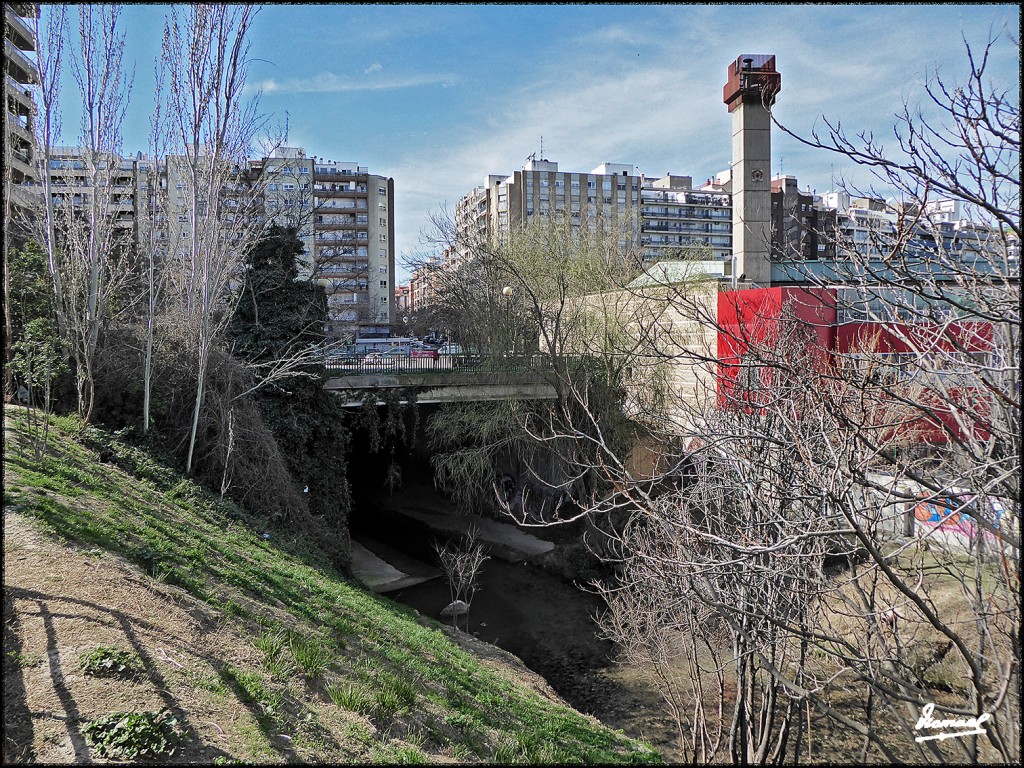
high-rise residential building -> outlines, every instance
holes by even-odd
[[[27,191],[23,185],[36,179],[35,163],[33,156],[34,104],[31,90],[38,82],[37,67],[31,56],[35,50],[35,37],[30,19],[38,17],[39,5],[31,3],[4,3],[4,82],[3,89],[6,106],[4,114],[4,167],[5,233],[12,234],[19,240],[25,236],[24,232],[10,232],[26,217],[16,209],[26,209],[30,203]]]
[[[220,193],[222,216],[229,227],[237,217],[255,217],[295,227],[306,248],[307,262],[300,276],[319,282],[326,290],[328,305],[327,337],[332,341],[350,340],[359,335],[387,334],[396,321],[395,292],[394,184],[391,178],[370,174],[365,166],[324,160],[307,154],[303,148],[280,147],[269,156],[238,167],[225,177]],[[115,220],[115,226],[134,241],[163,241],[169,249],[189,235],[191,198],[183,156],[171,155],[158,163],[140,153],[133,158],[111,158],[109,213]],[[55,148],[49,171],[53,197],[58,206],[83,207],[90,199],[89,166],[80,148]]]
[[[835,214],[823,205],[822,198],[812,193],[810,189],[801,192],[795,176],[775,176],[771,183],[771,257],[774,262],[794,259],[811,260],[831,259],[835,257],[834,239],[827,234],[834,230],[836,225]]]
[[[371,174],[367,168],[356,163],[338,162],[312,158],[312,195],[313,277],[326,286],[328,298],[328,337],[333,340],[351,339],[358,335],[386,335],[396,321],[395,298],[395,255],[394,182],[392,178]]]
[[[521,169],[508,176],[488,175],[482,186],[476,188],[460,200],[456,207],[456,234],[458,251],[463,252],[475,238],[499,237],[513,227],[527,225],[542,218],[565,217],[572,226],[597,227],[599,222],[610,227],[622,227],[625,240],[632,242],[639,232],[640,187],[643,180],[634,165],[603,163],[588,173],[560,171],[556,162],[531,157]]]
[[[394,179],[370,173],[368,168],[357,163],[328,160],[307,153],[303,147],[284,147],[276,148],[269,156],[253,163],[254,170],[260,174],[265,214],[268,220],[295,227],[306,248],[308,262],[302,276],[322,284],[327,294],[328,311],[327,336],[330,341],[349,341],[360,335],[386,335],[396,320],[395,287]]]
[[[49,174],[51,195],[58,214],[69,207],[73,210],[83,210],[95,204],[96,218],[112,225],[111,241],[130,249],[138,240],[139,233],[136,206],[138,189],[137,164],[135,160],[107,154],[96,160],[94,165],[87,159],[86,154],[80,147],[52,147],[50,151],[49,167],[45,170]],[[106,192],[93,200],[93,191],[96,187],[95,179],[99,179],[99,185]]]
[[[641,190],[641,240],[643,260],[648,263],[673,260],[705,253],[708,260],[730,261],[732,245],[732,210],[731,195],[708,184],[703,188],[693,189],[692,177],[667,174],[661,178],[649,180],[645,178]]]

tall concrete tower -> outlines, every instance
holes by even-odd
[[[743,54],[728,69],[728,80],[724,88],[723,99],[732,115],[732,166],[734,278],[740,276],[763,287],[770,285],[771,197],[771,133],[770,110],[781,87],[781,75],[775,69],[775,55]]]

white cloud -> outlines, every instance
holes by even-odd
[[[306,78],[295,78],[283,80],[269,79],[259,83],[255,86],[265,94],[328,93],[379,90],[391,90],[432,85],[448,86],[459,81],[459,76],[450,74],[427,74],[397,75],[388,77],[365,79],[325,72]],[[379,68],[370,67],[367,72],[376,72],[383,68],[378,65],[373,65]]]
[[[381,71],[383,68],[380,63],[375,62],[365,69],[364,70],[364,74],[369,74]]]

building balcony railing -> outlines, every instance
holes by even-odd
[[[314,226],[317,231],[326,230],[344,230],[348,229],[365,231],[368,230],[368,222],[344,221],[334,221],[326,220],[324,221],[315,221]]]
[[[642,226],[642,231],[647,232],[668,232],[684,234],[731,234],[731,226],[719,227],[713,227],[713,225],[699,224],[675,223],[656,224],[652,223],[644,223]]]
[[[322,196],[338,198],[339,197],[361,197],[365,199],[367,195],[367,191],[365,187],[360,189],[337,188],[333,188],[321,185],[314,185],[314,191],[317,196]]]
[[[643,207],[640,212],[644,218],[679,218],[702,219],[715,219],[726,220],[731,218],[731,208],[715,209],[684,207],[677,208],[659,207]]]
[[[347,177],[364,176],[368,175],[368,167],[360,166],[357,165],[355,170],[322,165],[318,166],[314,164],[314,175],[333,176],[343,176]]]
[[[8,72],[18,83],[25,84],[32,84],[36,83],[38,79],[35,64],[29,59],[9,40],[4,38],[4,52],[8,62]]]
[[[22,50],[34,51],[36,47],[34,33],[31,27],[12,9],[10,5],[5,4],[4,8],[5,14],[5,21],[9,30],[8,34],[15,38],[13,42]]]

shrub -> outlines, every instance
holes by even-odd
[[[133,654],[125,650],[109,646],[99,646],[92,651],[82,656],[79,661],[79,666],[86,675],[101,677],[111,677],[136,678],[142,674],[142,669],[138,658]]]
[[[94,748],[99,756],[117,759],[134,760],[140,758],[153,758],[173,754],[180,732],[177,720],[166,708],[158,712],[120,712],[86,723],[82,728],[87,744]]]

